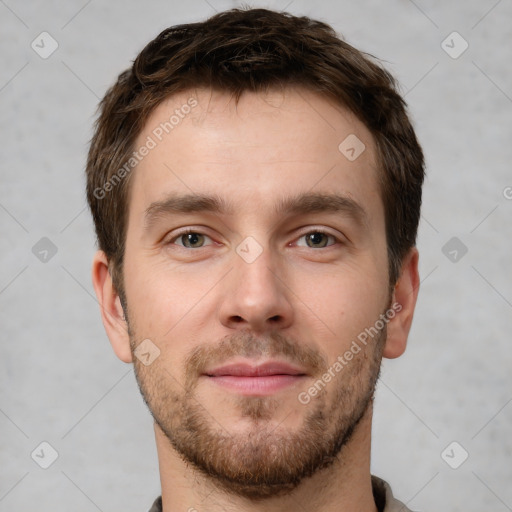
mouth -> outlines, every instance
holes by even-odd
[[[286,363],[277,361],[268,361],[262,364],[256,365],[245,362],[224,365],[204,372],[202,376],[208,378],[209,381],[224,388],[244,395],[261,396],[272,394],[280,390],[298,383],[307,377],[307,373],[302,369]]]

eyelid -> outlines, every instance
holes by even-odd
[[[338,236],[325,227],[315,226],[307,226],[294,239],[295,242],[308,234],[315,233],[321,233],[329,237],[331,237],[335,240],[335,244],[329,245],[325,247],[331,247],[337,243],[344,243],[343,237]],[[186,227],[177,232],[165,242],[165,244],[176,245],[185,249],[192,249],[179,244],[174,244],[181,236],[192,233],[204,236],[214,242],[211,236],[207,235],[204,231],[205,227]],[[206,246],[195,248],[197,250],[206,247]],[[213,243],[209,243],[208,245],[213,245]]]
[[[191,233],[198,234],[210,239],[213,243],[213,238],[203,232],[204,228],[187,227],[177,232],[163,244],[167,245],[176,245],[185,249],[191,249],[179,244],[175,244],[176,240],[177,240],[184,235]],[[195,248],[195,250],[205,247],[206,246]],[[212,244],[206,244],[209,245],[214,245]]]
[[[327,247],[331,247],[339,243],[344,243],[343,238],[324,227],[316,226],[308,226],[297,236],[295,240],[298,240],[302,238],[306,235],[312,233],[321,233],[329,237],[332,237],[335,241],[335,243],[321,248],[325,249]]]

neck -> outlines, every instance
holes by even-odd
[[[226,493],[218,489],[213,481],[185,462],[172,446],[157,424],[154,425],[161,481],[163,512],[193,511],[224,512],[228,511],[251,512],[273,512],[302,509],[311,511],[334,512],[377,512],[372,490],[370,468],[371,432],[372,408],[371,405],[357,426],[350,440],[342,449],[336,462],[332,465],[303,480],[299,486],[290,494],[260,501],[253,501],[246,498]]]

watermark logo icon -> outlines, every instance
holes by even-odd
[[[441,250],[448,259],[454,263],[456,263],[465,256],[468,251],[468,247],[457,237],[452,237],[442,248]]]
[[[255,261],[259,257],[263,251],[263,247],[251,236],[244,239],[236,248],[237,254],[247,263],[251,263]]]
[[[455,441],[453,441],[443,450],[441,454],[441,458],[453,469],[457,469],[468,459],[469,455],[462,445]]]
[[[350,161],[354,161],[365,151],[366,147],[364,143],[354,134],[350,134],[339,144],[338,148],[341,153]]]
[[[149,339],[145,339],[140,343],[134,351],[135,356],[146,366],[151,365],[160,355],[160,349]]]
[[[58,249],[56,245],[47,237],[42,237],[32,248],[32,253],[43,263],[47,263],[57,253]]]
[[[47,31],[43,31],[33,40],[31,44],[31,48],[43,59],[48,59],[58,48],[58,43]]]
[[[469,46],[468,42],[464,39],[460,33],[453,31],[443,40],[441,44],[441,48],[453,59],[457,59],[467,50]]]
[[[59,455],[57,451],[53,447],[49,442],[43,441],[33,450],[31,454],[31,458],[43,469],[48,469],[57,459]]]

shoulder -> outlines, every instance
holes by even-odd
[[[396,499],[393,495],[392,489],[388,483],[382,479],[373,475],[372,476],[372,485],[374,497],[379,512],[413,512],[400,501]]]
[[[148,512],[162,512],[162,499],[160,495],[154,502],[151,508],[150,508]]]

